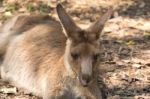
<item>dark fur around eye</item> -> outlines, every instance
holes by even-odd
[[[74,60],[78,59],[80,55],[77,53],[71,53],[71,55]]]
[[[93,60],[96,61],[99,59],[100,55],[99,53],[93,55]]]

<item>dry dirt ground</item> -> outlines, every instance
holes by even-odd
[[[104,53],[102,53],[102,61],[99,67],[102,73],[101,77],[103,79],[107,86],[108,95],[108,99],[150,99],[150,1],[148,0],[59,0],[64,6],[71,15],[76,22],[84,28],[86,27],[94,21],[104,13],[108,7],[113,5],[114,9],[114,13],[112,17],[106,24],[105,28],[101,37],[101,45],[104,49]],[[46,1],[42,2],[38,0],[25,0],[27,1],[19,0],[5,0],[4,2],[0,1],[0,24],[2,24],[4,20],[8,18],[13,15],[21,13],[48,13],[52,16],[57,18],[55,10],[56,2],[58,0],[48,0],[51,2]],[[0,84],[0,99],[40,99],[37,97],[26,93],[9,84],[4,82],[1,79]]]

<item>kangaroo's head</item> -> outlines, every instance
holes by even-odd
[[[111,16],[112,10],[110,9],[96,22],[86,29],[82,29],[76,25],[69,15],[68,15],[64,9],[60,4],[57,5],[57,10],[58,16],[61,22],[66,33],[67,39],[67,43],[65,55],[65,58],[66,64],[64,64],[69,66],[67,68],[71,69],[72,71],[76,73],[78,77],[80,82],[83,86],[87,86],[88,84],[92,79],[94,74],[94,70],[96,69],[96,65],[98,62],[98,61],[100,54],[100,49],[99,38],[105,23],[109,18]]]

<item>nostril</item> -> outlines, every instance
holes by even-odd
[[[91,81],[91,77],[88,75],[82,75],[82,80],[87,84]]]
[[[89,83],[90,82],[90,78],[87,78],[86,83]]]

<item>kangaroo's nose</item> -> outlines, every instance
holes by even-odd
[[[91,80],[91,76],[89,75],[84,75],[86,74],[82,75],[80,80],[81,84],[85,87],[87,87],[89,83]]]

